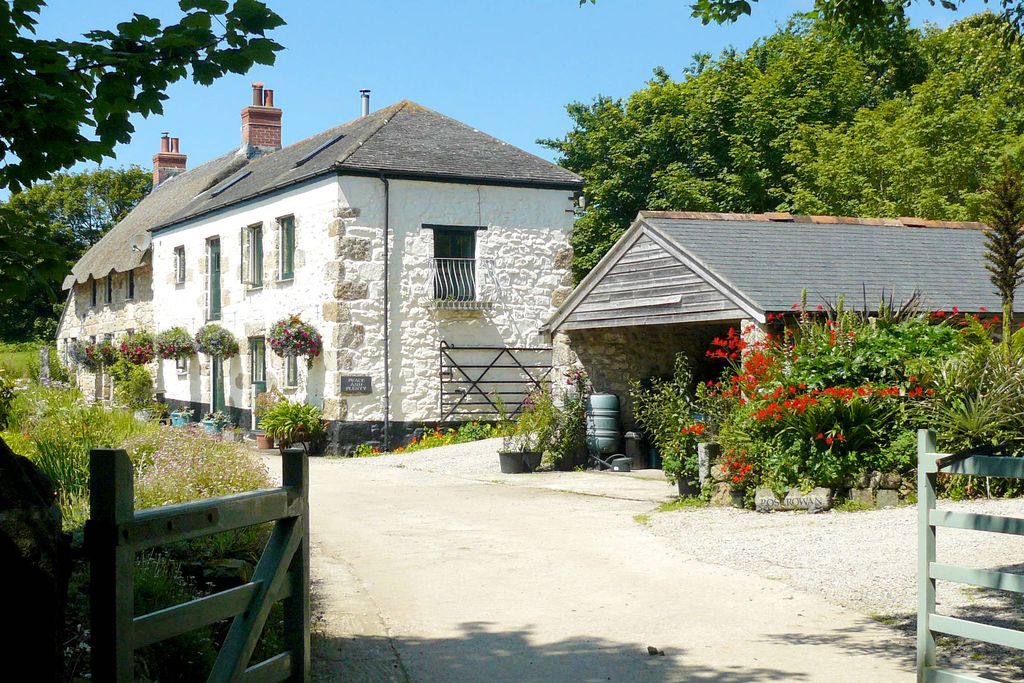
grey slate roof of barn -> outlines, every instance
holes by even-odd
[[[103,278],[112,270],[122,272],[140,266],[145,254],[131,250],[132,241],[151,230],[164,228],[310,179],[336,173],[369,174],[387,173],[390,177],[401,177],[478,182],[485,184],[539,187],[574,190],[583,187],[578,175],[446,116],[409,101],[402,101],[268,154],[249,159],[235,150],[162,183],[78,261],[64,283],[65,290],[75,282],[86,282],[90,276]]]
[[[640,233],[657,237],[681,263],[692,262],[702,278],[730,296],[738,307],[763,320],[768,313],[789,311],[800,302],[803,290],[807,289],[809,309],[836,303],[841,296],[848,308],[876,310],[882,297],[898,306],[918,293],[923,309],[951,312],[954,307],[965,313],[999,312],[1002,304],[985,268],[983,223],[947,222],[911,218],[881,219],[780,214],[728,214],[685,212],[642,211],[629,229],[542,327],[549,331],[559,329],[627,252]],[[1015,310],[1024,311],[1024,302],[1019,290]],[[636,306],[642,304],[644,294],[636,294]]]
[[[762,311],[786,311],[800,301],[802,289],[807,288],[809,307],[843,297],[848,307],[863,308],[865,289],[869,308],[875,308],[883,294],[900,303],[918,291],[927,310],[949,310],[955,306],[964,312],[999,311],[1002,304],[985,268],[982,224],[937,224],[933,227],[910,227],[897,221],[871,225],[856,219],[831,219],[828,223],[805,221],[693,219],[668,218],[651,212],[640,219],[665,236],[739,291]]]

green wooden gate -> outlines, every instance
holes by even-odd
[[[300,449],[291,449],[282,454],[283,487],[137,511],[133,510],[133,466],[124,450],[97,449],[90,452],[91,516],[86,526],[86,545],[90,558],[90,597],[92,680],[130,683],[133,679],[134,650],[228,618],[234,618],[207,681],[306,681],[310,673],[308,498],[308,459]],[[276,524],[249,583],[141,616],[134,616],[133,585],[135,555],[138,550],[272,521]],[[273,604],[283,599],[286,651],[259,663],[248,664]]]
[[[919,683],[930,682],[942,683],[977,682],[990,680],[937,668],[935,664],[935,633],[941,633],[1024,650],[1024,632],[936,614],[936,579],[979,587],[1024,593],[1024,576],[936,562],[936,527],[943,527],[1020,535],[1024,535],[1024,519],[982,514],[937,510],[935,488],[937,473],[1024,479],[1024,458],[996,456],[972,453],[956,454],[943,454],[936,452],[936,433],[931,430],[920,430],[918,436],[918,500],[919,522],[918,564],[917,659],[917,676]]]

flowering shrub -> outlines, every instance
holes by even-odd
[[[318,357],[322,352],[322,339],[320,333],[312,325],[305,323],[296,315],[292,315],[277,322],[271,327],[268,338],[268,342],[274,352],[283,357],[293,356],[297,357],[305,356],[307,365],[311,366],[314,358]]]
[[[196,352],[195,339],[182,327],[174,327],[157,334],[155,341],[157,355],[163,359],[177,359],[188,358]]]
[[[198,352],[221,359],[231,358],[239,353],[239,345],[234,335],[219,325],[209,324],[200,329],[195,335],[195,347]]]
[[[942,359],[955,355],[964,347],[964,336],[955,324],[937,324],[924,314],[897,318],[881,315],[872,321],[842,309],[841,304],[827,313],[810,313],[801,305],[797,316],[776,315],[763,339],[731,331],[723,338],[715,339],[708,356],[728,362],[721,378],[700,387],[700,409],[712,405],[719,421],[720,440],[732,459],[724,465],[733,467],[738,453],[743,455],[741,479],[732,479],[733,485],[743,488],[759,484],[775,488],[841,485],[864,470],[903,471],[913,464],[903,438],[897,454],[892,445],[919,422],[921,406],[937,392],[925,378]]]
[[[153,335],[147,332],[139,332],[126,338],[120,343],[119,350],[121,357],[133,365],[145,365],[154,359],[154,340]]]

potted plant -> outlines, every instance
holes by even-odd
[[[172,426],[183,427],[191,420],[194,414],[194,410],[184,408],[180,408],[170,413],[171,423]]]
[[[256,396],[253,412],[259,426],[262,419],[274,405],[284,400],[284,395],[275,387],[269,391],[263,392]],[[264,449],[270,449],[275,447],[275,441],[273,436],[264,432],[257,432],[255,436],[257,444],[257,448]]]
[[[242,433],[240,428],[234,425],[227,425],[222,431],[222,437],[224,441],[233,442],[240,442],[242,439]]]
[[[499,461],[501,472],[511,474],[535,471],[539,466],[545,450],[550,446],[558,425],[558,410],[547,391],[541,390],[529,396],[524,400],[517,414],[509,416],[501,400],[497,401],[500,427],[503,435],[502,448],[499,452]]]
[[[220,411],[207,413],[204,417],[201,423],[206,433],[211,434],[216,434],[220,433],[231,424],[230,418]]]
[[[273,437],[282,450],[294,444],[302,443],[307,452],[317,448],[326,430],[322,411],[315,406],[285,400],[281,400],[268,410],[259,423],[269,437]]]
[[[155,338],[155,352],[161,359],[170,360],[175,360],[188,358],[196,352],[194,338],[182,327],[173,327],[158,334]]]
[[[302,321],[298,315],[292,315],[284,319],[278,321],[271,326],[268,336],[268,342],[274,352],[281,357],[305,357],[307,367],[311,367],[314,359],[321,354],[323,348],[321,335],[313,326]]]

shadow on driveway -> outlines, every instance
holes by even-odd
[[[762,681],[807,681],[806,674],[773,667],[739,668],[724,664],[715,668],[687,665],[685,652],[669,650],[664,656],[648,654],[647,644],[614,642],[597,637],[581,636],[542,645],[531,643],[531,630],[496,631],[486,622],[461,623],[458,637],[431,639],[352,636],[328,639],[317,638],[314,643],[314,681],[367,682],[371,681],[420,682],[514,681],[528,683],[548,683],[554,681],[573,681],[578,683],[712,681],[727,683]]]

